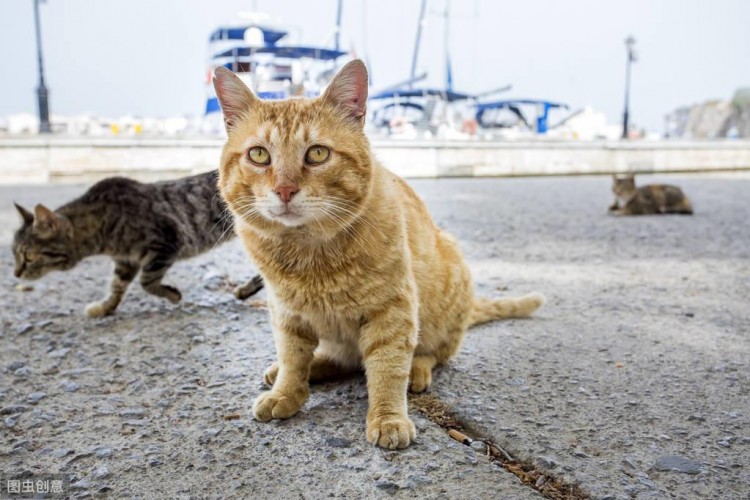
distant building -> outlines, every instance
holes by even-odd
[[[750,138],[750,88],[743,88],[736,91],[732,101],[712,100],[690,106],[683,106],[676,109],[665,117],[665,136],[672,138],[703,139],[730,138]]]
[[[735,137],[750,138],[750,87],[746,87],[737,90],[732,100],[733,113],[727,124],[727,137]]]
[[[691,106],[683,106],[676,109],[665,117],[665,136],[669,138],[675,137],[682,138],[686,136],[686,132],[691,110]]]

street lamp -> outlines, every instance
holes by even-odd
[[[622,138],[627,140],[629,129],[629,97],[630,91],[631,69],[631,64],[637,60],[636,53],[634,48],[636,41],[631,34],[625,41],[627,52],[626,75],[625,98],[625,103],[623,117],[623,129]]]
[[[39,85],[37,89],[38,107],[40,121],[39,130],[39,134],[46,134],[51,132],[51,128],[49,120],[49,114],[48,91],[45,84],[44,76],[41,38],[39,14],[39,0],[34,0],[34,10],[37,45],[37,52],[39,71]]]

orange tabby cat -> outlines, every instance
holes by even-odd
[[[436,227],[422,202],[403,180],[381,166],[370,152],[369,143],[363,131],[368,80],[365,65],[357,59],[344,66],[320,98],[261,102],[234,73],[219,67],[213,82],[223,110],[228,136],[221,160],[219,189],[235,215],[237,232],[267,285],[278,361],[267,370],[265,379],[273,388],[258,397],[253,406],[254,417],[263,421],[295,415],[308,396],[309,381],[320,381],[365,368],[369,398],[366,437],[384,448],[405,448],[415,437],[415,428],[407,413],[406,387],[417,393],[430,388],[432,367],[456,354],[467,327],[494,319],[527,316],[542,305],[545,298],[536,292],[519,298],[485,299],[474,297],[470,274],[455,240]]]

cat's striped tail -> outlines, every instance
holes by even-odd
[[[680,213],[692,215],[694,213],[693,210],[692,205],[689,199],[688,198],[684,198],[681,208]]]
[[[495,320],[510,318],[524,318],[529,316],[535,311],[545,304],[546,298],[540,293],[534,292],[523,296],[515,298],[504,298],[494,299],[482,297],[475,298],[472,310],[470,314],[470,321],[469,326],[473,326]]]

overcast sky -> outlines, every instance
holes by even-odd
[[[678,106],[710,99],[729,99],[738,87],[750,85],[750,0],[452,0],[449,43],[456,91],[476,92],[511,83],[514,90],[503,97],[544,98],[568,103],[574,110],[587,104],[606,113],[610,122],[620,122],[623,104],[625,63],[624,39],[631,33],[637,40],[639,59],[633,71],[632,117],[636,124],[661,132],[665,114]],[[320,44],[330,37],[335,22],[336,0],[49,0],[40,6],[46,71],[52,113],[70,114],[89,112],[109,116],[128,114],[160,116],[202,113],[205,100],[207,37],[214,28],[236,18],[237,12],[259,8],[300,34],[303,43]],[[409,74],[420,0],[344,0],[342,46],[369,57],[375,89],[405,78]],[[0,86],[0,115],[36,111],[34,89],[37,83],[32,0],[0,0],[0,64],[3,68]],[[428,16],[418,67],[429,72],[432,85],[444,83],[442,0],[428,0]]]

